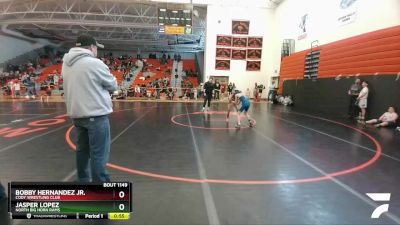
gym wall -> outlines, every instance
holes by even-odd
[[[295,39],[295,52],[298,52],[309,49],[312,41],[317,40],[319,45],[323,45],[362,34],[378,30],[400,25],[400,0],[385,0],[381,1],[371,0],[331,0],[327,1],[321,0],[284,0],[277,8],[275,12],[276,28],[276,42],[274,45],[279,46],[279,50],[283,39]],[[303,15],[307,15],[307,19],[305,23],[306,34],[304,35],[300,26]],[[274,59],[274,64],[280,65],[281,57]],[[351,15],[347,19],[343,19],[346,15]]]
[[[369,82],[370,92],[369,104],[368,109],[369,113],[369,117],[375,117],[386,111],[388,106],[392,105],[400,107],[400,26],[396,26],[389,28],[383,29],[349,38],[317,47],[320,51],[320,63],[318,77],[316,81],[304,79],[304,63],[306,54],[310,52],[310,50],[299,52],[284,58],[281,65],[280,90],[284,94],[294,95],[295,101],[297,107],[311,109],[323,112],[329,112],[335,114],[346,114],[349,100],[347,91],[356,76]]]
[[[234,82],[237,88],[245,92],[248,87],[253,92],[254,83],[261,83],[268,88],[270,78],[274,73],[274,69],[273,58],[278,56],[279,49],[275,50],[274,10],[264,8],[254,7],[249,4],[243,7],[231,6],[209,5],[207,9],[206,43],[204,56],[205,70],[204,72],[206,80],[209,76],[228,76],[230,82]],[[230,60],[230,70],[216,70],[216,41],[217,35],[230,35],[238,37],[243,36],[259,36],[263,37],[261,66],[260,71],[246,71],[246,60]],[[250,22],[248,35],[232,35],[232,20],[246,20]],[[263,98],[266,98],[267,91],[264,91]]]

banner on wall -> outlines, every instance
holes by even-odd
[[[247,45],[247,38],[243,37],[233,37],[232,46],[235,47],[240,47],[245,48]]]
[[[260,71],[261,65],[261,61],[247,61],[247,63],[246,70],[249,71]]]
[[[245,60],[246,58],[246,49],[232,49],[232,59],[237,60]]]
[[[358,8],[358,0],[338,0],[337,4],[338,8],[338,13],[337,22],[339,26],[341,26],[349,24],[355,21],[356,19]]]
[[[307,37],[308,25],[309,16],[310,15],[307,14],[303,15],[300,19],[299,29],[299,33],[298,40],[301,40]]]
[[[248,42],[247,47],[256,48],[262,48],[263,38],[261,37],[248,37]]]
[[[261,59],[262,51],[261,49],[248,49],[247,52],[247,58],[250,59],[254,59],[259,60]]]
[[[250,21],[240,20],[233,20],[232,23],[232,34],[236,34],[247,35],[249,34],[249,27]]]
[[[216,63],[216,70],[230,70],[230,60],[218,60],[217,58]]]
[[[216,51],[216,58],[229,59],[231,58],[231,49],[229,48],[217,48]]]
[[[223,35],[217,35],[217,45],[220,46],[232,46],[232,38],[231,36]]]

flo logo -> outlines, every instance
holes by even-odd
[[[389,202],[390,200],[391,193],[366,193],[367,197],[368,196],[373,200],[377,202]],[[371,218],[379,218],[384,212],[388,212],[389,208],[389,204],[383,204],[379,206],[372,212]]]

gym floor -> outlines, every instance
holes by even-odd
[[[213,103],[209,113],[200,113],[201,103],[114,102],[115,112],[110,115],[112,146],[109,169],[113,181],[133,181],[133,212],[129,221],[96,221],[95,224],[364,224],[400,224],[400,181],[398,173],[400,169],[400,135],[392,129],[364,127],[339,116],[327,116],[297,111],[291,108],[264,103],[252,104],[250,114],[256,122],[256,126],[252,128],[247,127],[248,123],[243,119],[241,130],[234,129],[236,117],[232,114],[229,123],[225,122],[226,103]],[[12,181],[74,181],[76,177],[74,150],[75,134],[70,121],[65,115],[65,105],[61,103],[17,102],[5,102],[0,104],[0,177],[3,184]],[[5,200],[0,205],[0,224],[93,224],[93,221],[9,220]],[[391,193],[390,202],[374,202],[365,193]],[[372,212],[381,204],[389,204],[389,211],[377,219],[371,219]],[[19,133],[7,133],[5,128],[27,128]]]

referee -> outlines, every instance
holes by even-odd
[[[204,112],[206,110],[205,107],[208,100],[208,107],[207,111],[209,110],[212,97],[215,86],[213,82],[213,78],[210,78],[209,81],[204,84],[204,102],[202,111]]]

